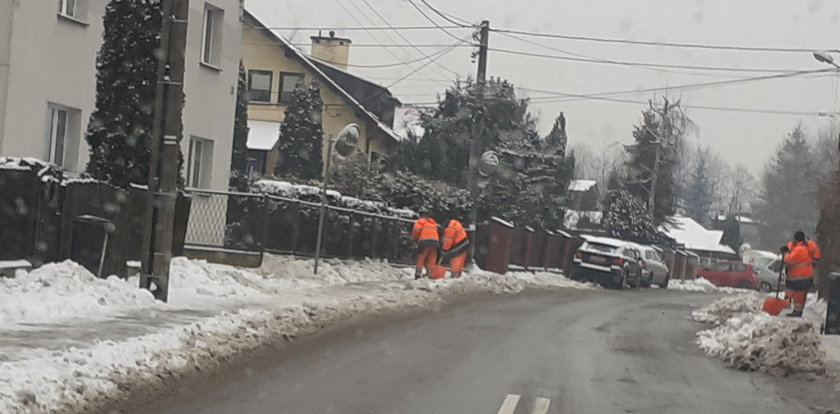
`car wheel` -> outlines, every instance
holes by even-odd
[[[617,286],[617,289],[622,290],[627,286],[627,273],[628,273],[626,269],[622,269],[620,280]]]
[[[655,279],[653,272],[651,272],[648,278],[641,283],[643,283],[643,287],[649,288],[652,286],[653,282]]]
[[[772,291],[773,289],[772,285],[770,283],[766,282],[761,282],[759,286],[759,290],[763,293],[768,293]]]
[[[670,281],[670,275],[667,275],[663,282],[658,286],[663,289],[667,289]]]

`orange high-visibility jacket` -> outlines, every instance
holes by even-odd
[[[415,221],[412,232],[412,237],[420,243],[428,243],[433,241],[436,245],[439,241],[439,236],[436,222],[431,217],[422,217]]]
[[[453,219],[449,223],[447,227],[444,231],[444,235],[442,243],[442,247],[444,251],[448,251],[454,247],[459,245],[467,239],[467,234],[462,224],[458,221]]]
[[[809,239],[807,242],[807,247],[810,255],[815,265],[821,258],[821,250],[818,245],[814,241]],[[790,252],[792,251],[794,246],[794,242],[790,241],[787,246]]]
[[[813,258],[808,243],[802,242],[792,243],[793,246],[785,256],[784,261],[788,268],[787,273],[787,278],[806,278],[813,277]]]

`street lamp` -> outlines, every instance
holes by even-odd
[[[829,52],[823,51],[813,52],[813,57],[819,62],[828,64],[833,66],[836,68],[840,69],[840,65],[835,62],[833,56]]]
[[[326,165],[321,190],[321,202],[315,254],[314,259],[314,274],[318,274],[318,267],[322,243],[327,203],[327,188],[330,175],[332,157],[334,149],[339,160],[344,159],[351,155],[355,150],[358,144],[360,135],[360,129],[357,124],[351,123],[344,127],[334,139],[331,135],[328,144]]]

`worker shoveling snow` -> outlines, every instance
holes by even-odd
[[[698,344],[708,355],[721,359],[729,366],[742,370],[759,371],[781,376],[802,374],[809,375],[823,375],[826,370],[825,354],[819,332],[820,323],[804,318],[789,318],[773,316],[760,312],[761,306],[764,296],[757,294],[746,294],[718,300],[692,314],[694,319],[701,322],[715,324],[714,328],[698,332]],[[820,306],[815,303],[811,303],[815,308]]]

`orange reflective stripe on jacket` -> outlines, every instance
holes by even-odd
[[[813,261],[819,261],[821,258],[821,250],[815,241],[809,239],[807,242],[807,248],[810,255]],[[794,247],[794,242],[790,241],[787,245],[789,251],[792,251]]]
[[[813,277],[813,259],[808,244],[804,243],[795,243],[788,253],[785,255],[784,261],[787,266],[787,276],[790,278],[800,278]]]
[[[455,220],[451,220],[448,226],[444,231],[444,235],[442,245],[443,250],[449,250],[461,243],[467,239],[467,234],[462,225],[459,221]]]
[[[429,240],[439,241],[439,237],[436,223],[433,218],[420,217],[414,224],[411,237],[418,241]]]

